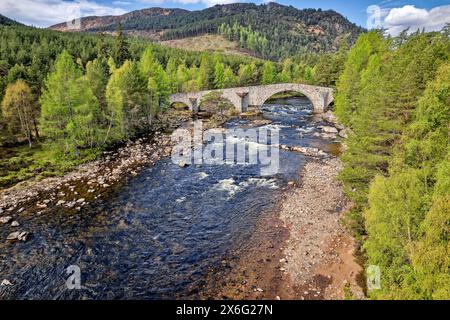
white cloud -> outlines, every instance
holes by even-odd
[[[29,25],[45,27],[58,23],[70,20],[84,16],[96,15],[100,16],[105,15],[118,15],[126,13],[124,9],[111,7],[96,3],[95,1],[83,0],[70,1],[60,0],[0,0],[0,13],[8,17]]]
[[[119,6],[125,6],[133,4],[132,2],[126,1],[113,1],[113,4]]]
[[[400,8],[392,8],[384,19],[384,27],[388,33],[394,36],[409,28],[411,33],[423,28],[427,31],[439,31],[448,23],[450,23],[450,5],[440,6],[429,10],[417,8],[413,5],[406,5]]]

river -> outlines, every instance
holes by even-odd
[[[0,280],[9,279],[15,286],[0,286],[0,298],[9,299],[159,299],[182,298],[195,299],[199,292],[191,288],[202,288],[207,272],[237,247],[245,246],[252,234],[256,223],[264,215],[273,214],[289,181],[299,179],[299,172],[307,159],[302,154],[280,150],[280,172],[272,176],[261,176],[259,165],[204,165],[181,168],[168,158],[159,161],[152,167],[146,169],[106,199],[99,200],[77,213],[69,214],[63,209],[56,209],[50,214],[38,215],[26,212],[21,218],[21,227],[32,232],[27,242],[0,244]],[[319,122],[313,121],[312,106],[306,98],[297,97],[274,100],[264,105],[262,118],[273,121],[269,126],[280,129],[280,143],[292,146],[316,147],[331,153],[336,145],[332,140],[317,135]],[[70,266],[77,266],[81,272],[81,290],[68,290],[66,283],[68,275],[65,270]],[[235,119],[225,125],[229,128],[247,128],[249,120]]]

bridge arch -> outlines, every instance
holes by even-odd
[[[278,92],[272,95],[268,96],[266,100],[263,100],[265,101],[261,103],[261,107],[264,105],[269,103],[270,105],[270,101],[273,99],[276,99],[276,96],[280,94],[286,94],[286,97],[295,97],[295,98],[299,97],[303,98],[308,101],[311,106],[311,111],[315,110],[314,109],[314,105],[313,102],[310,97],[306,96],[306,95],[299,91],[294,91],[286,90],[288,91],[284,91]],[[263,101],[262,98],[261,101]]]
[[[261,106],[274,95],[286,92],[297,92],[302,94],[308,98],[312,102],[314,113],[321,113],[326,112],[327,107],[331,103],[332,99],[332,90],[328,88],[324,88],[300,84],[275,84],[273,85],[261,86],[257,92],[253,92],[253,99],[250,105]]]

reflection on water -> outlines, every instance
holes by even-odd
[[[0,298],[57,299],[132,299],[195,298],[209,268],[220,263],[222,257],[236,245],[245,246],[258,218],[274,209],[284,187],[288,180],[298,179],[298,172],[306,161],[302,155],[290,152],[280,151],[281,171],[275,176],[261,177],[258,165],[241,166],[237,165],[193,166],[181,168],[167,159],[160,160],[154,167],[148,168],[109,198],[95,204],[79,213],[69,214],[63,210],[40,216],[28,213],[20,218],[22,229],[31,231],[32,235],[26,243],[0,244],[0,279],[8,279],[15,285],[10,287],[0,287]],[[330,150],[330,142],[312,135],[317,131],[313,126],[310,102],[304,98],[280,99],[263,107],[264,118],[274,121],[268,126],[280,128],[281,144],[308,146]],[[66,267],[77,264],[81,270],[82,290],[66,290]],[[243,120],[232,120],[226,127],[246,127],[249,123]],[[3,240],[7,235],[7,228],[0,228],[0,236]]]

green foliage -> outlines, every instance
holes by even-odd
[[[110,124],[107,139],[109,141],[118,141],[131,138],[138,133],[142,125],[142,118],[148,117],[151,112],[151,106],[148,106],[149,98],[148,85],[148,81],[143,75],[136,62],[125,61],[125,63],[112,74],[108,83],[106,90],[106,97],[108,108],[108,117]]]
[[[254,85],[258,83],[259,75],[258,69],[255,63],[250,63],[252,64],[241,64],[239,68],[238,75],[238,82],[240,86],[245,86]]]
[[[27,140],[31,148],[33,138],[39,138],[37,127],[37,118],[39,113],[37,108],[30,88],[22,79],[15,81],[15,83],[8,85],[1,107],[1,112],[3,120],[11,135],[15,135],[19,134]],[[36,135],[32,135],[34,131]]]
[[[221,89],[225,88],[225,67],[223,63],[219,61],[217,61],[215,65],[214,74],[214,85],[216,89]]]
[[[233,104],[228,100],[223,98],[221,92],[216,91],[205,95],[202,99],[200,103],[200,110],[206,112],[210,113],[212,115],[217,115],[221,120],[234,109]]]
[[[75,64],[72,57],[66,50],[56,59],[54,71],[48,75],[43,93],[40,99],[42,108],[40,122],[42,132],[65,154],[76,156],[79,154],[78,148],[93,147],[99,144],[98,124],[100,115],[100,110],[98,101],[91,89],[89,81],[82,77],[82,73]]]
[[[335,99],[336,109],[336,113],[342,122],[347,125],[351,125],[351,118],[357,107],[357,99],[360,88],[360,84],[362,72],[366,67],[372,54],[380,53],[384,51],[387,44],[384,40],[380,32],[376,31],[371,31],[371,32],[361,35],[348,54],[348,57],[345,63],[343,72],[337,84],[337,93]]]
[[[370,297],[384,299],[440,299],[449,297],[450,287],[449,231],[450,221],[448,192],[450,188],[449,181],[450,67],[450,39],[444,35],[437,33],[419,33],[394,39],[384,39],[373,32],[361,37],[350,51],[342,74],[338,81],[336,105],[338,117],[354,131],[347,141],[348,148],[343,157],[345,166],[341,174],[347,193],[356,205],[351,214],[351,225],[359,235],[367,235],[364,248],[369,264],[380,266],[382,275],[382,289],[370,292]]]
[[[29,104],[21,104],[32,107],[33,117],[24,122],[20,121],[21,112],[8,112],[16,104],[9,98],[4,101],[6,113],[0,114],[0,143],[18,143],[26,139],[35,144],[40,134],[42,153],[46,150],[53,155],[55,164],[64,161],[77,164],[84,159],[89,159],[109,144],[126,139],[130,139],[152,128],[155,119],[167,110],[169,94],[176,92],[192,92],[204,89],[223,88],[238,86],[259,85],[263,79],[266,83],[274,83],[279,81],[313,83],[313,71],[319,56],[315,54],[301,54],[283,61],[282,65],[255,59],[249,57],[192,52],[159,46],[137,37],[127,37],[120,27],[116,35],[80,33],[65,33],[19,26],[0,26],[0,96],[2,100],[8,86],[13,86],[20,78],[30,88],[25,91]],[[45,163],[31,159],[30,165],[24,174],[15,171],[10,175],[11,181],[20,180],[30,176],[38,164]],[[31,125],[33,129],[22,129]]]
[[[164,30],[163,40],[191,37],[208,33],[216,33],[221,34],[230,40],[238,43],[240,47],[252,52],[263,58],[276,60],[288,57],[299,52],[320,52],[337,51],[340,45],[339,40],[343,35],[348,35],[351,44],[364,29],[358,27],[339,14],[330,10],[326,11],[311,9],[299,10],[291,6],[285,6],[274,3],[260,5],[237,3],[238,4],[220,5],[199,11],[176,13],[162,17],[144,16],[139,19],[130,19],[123,24],[127,30]],[[111,29],[113,26],[107,26],[103,29]]]
[[[271,84],[273,84],[277,82],[277,69],[274,63],[268,61],[264,64],[262,74],[262,84],[266,85]]]
[[[336,87],[337,82],[342,72],[343,72],[345,63],[347,59],[348,47],[347,42],[344,40],[337,54],[325,54],[321,55],[319,60],[314,68],[314,79],[316,84],[321,86],[332,87]]]
[[[126,60],[130,58],[130,55],[127,41],[123,33],[123,29],[121,24],[119,22],[117,29],[117,34],[113,50],[113,57],[116,62],[119,66],[123,64]]]

